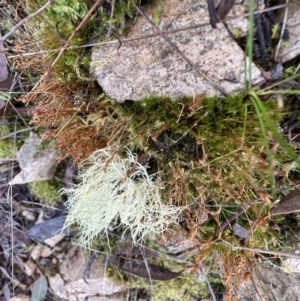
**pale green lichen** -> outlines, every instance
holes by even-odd
[[[172,205],[167,205],[162,202],[160,190],[161,192],[163,184],[158,174],[148,175],[146,167],[140,164],[137,159],[137,155],[133,154],[127,149],[124,158],[116,153],[116,148],[112,146],[94,152],[85,163],[80,165],[82,182],[68,191],[70,195],[67,205],[69,213],[66,219],[66,227],[76,223],[79,227],[80,232],[79,237],[79,243],[85,246],[89,247],[94,237],[105,235],[111,227],[116,228],[120,226],[124,226],[124,232],[129,229],[134,243],[139,242],[148,235],[152,236],[163,233],[171,223],[177,222],[178,216],[183,209]]]

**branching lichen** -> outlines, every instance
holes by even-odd
[[[70,195],[67,205],[69,212],[66,221],[66,226],[77,223],[80,229],[79,242],[86,247],[90,245],[95,236],[107,234],[110,227],[116,228],[123,224],[125,230],[130,230],[131,235],[134,243],[141,241],[147,235],[156,235],[164,232],[171,223],[177,222],[180,213],[183,209],[175,206],[163,204],[161,196],[162,183],[158,174],[149,176],[145,167],[138,162],[137,156],[126,149],[126,156],[122,157],[116,153],[116,148],[112,146],[97,151],[92,154],[86,162],[81,165],[81,174],[82,182],[69,191]]]

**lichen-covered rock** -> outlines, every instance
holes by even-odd
[[[219,90],[206,80],[200,72],[196,70],[185,60],[160,36],[125,42],[118,49],[118,44],[103,45],[93,50],[92,63],[97,80],[107,94],[121,103],[126,100],[138,100],[146,94],[159,95],[170,95],[174,97],[195,94],[201,94],[205,92],[209,95],[222,94]],[[242,50],[230,36],[223,24],[219,24],[216,30],[209,25],[209,19],[206,1],[185,0],[179,1],[165,0],[163,4],[163,10],[158,27],[164,31],[174,30],[202,23],[207,25],[198,28],[176,32],[168,35],[172,42],[207,76],[216,84],[228,93],[241,90],[244,84],[244,65],[245,55]],[[156,33],[152,25],[140,16],[131,29],[126,38],[129,38]],[[247,26],[247,19],[230,21],[230,27],[243,32]],[[261,76],[259,70],[252,63],[252,77],[256,82]],[[243,7],[236,5],[230,15],[242,15]],[[152,20],[156,19],[150,9],[145,12]]]

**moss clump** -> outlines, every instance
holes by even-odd
[[[130,287],[130,290],[136,290],[145,289],[151,297],[151,299],[160,301],[171,300],[190,300],[192,296],[196,300],[209,297],[209,289],[206,282],[205,276],[197,272],[196,273],[190,272],[191,265],[186,270],[187,263],[178,261],[167,255],[155,250],[159,247],[156,246],[156,249],[146,248],[150,253],[146,255],[142,253],[138,253],[136,248],[133,249],[129,244],[116,247],[116,238],[113,236],[111,241],[114,246],[113,254],[117,254],[119,250],[127,252],[128,257],[122,253],[121,258],[126,258],[126,262],[125,266],[130,267],[130,260],[136,261],[140,260],[142,264],[146,261],[147,263],[161,267],[167,271],[168,270],[179,274],[178,276],[171,280],[160,281],[146,278],[141,278],[134,275],[135,271],[132,272],[132,274],[126,273],[119,269],[118,266],[113,264],[107,267],[106,275],[116,283],[124,287]],[[145,241],[146,245],[151,244],[151,241]],[[118,262],[118,256],[113,255],[111,256],[116,256],[116,262]],[[213,281],[217,281],[216,276]],[[141,250],[144,248],[141,245]]]
[[[153,299],[158,301],[173,300],[180,300],[187,301],[191,300],[191,297],[198,299],[205,298],[209,296],[209,292],[206,283],[201,279],[198,274],[185,273],[174,279],[169,281],[154,281],[152,286],[150,283],[149,279],[143,279],[133,276],[128,276],[123,273],[119,272],[116,273],[114,269],[113,271],[114,279],[117,283],[137,289],[146,289],[150,294]],[[117,279],[116,274],[119,274]]]
[[[54,60],[58,53],[57,50],[61,48],[76,29],[94,3],[93,1],[87,0],[75,1],[77,0],[58,0],[53,3],[48,8],[35,18],[34,25],[34,36],[38,41],[42,41],[44,50],[50,50],[46,60],[50,61]],[[133,17],[134,8],[133,4],[134,0],[116,0],[114,8],[114,13],[111,21],[111,12],[112,8],[109,2],[104,1],[81,28],[71,42],[71,46],[76,46],[85,45],[99,41],[107,40],[109,28],[113,28],[112,33],[123,34],[125,27],[125,19]],[[67,49],[54,67],[54,75],[57,81],[65,82],[84,81],[90,81],[94,79],[90,74],[90,52],[84,48],[78,49]],[[41,6],[41,1],[29,0],[27,6],[30,12],[35,11]]]
[[[235,95],[225,99],[217,97],[210,98],[194,99],[188,97],[176,100],[166,97],[146,97],[139,102],[116,106],[116,110],[120,116],[130,116],[130,122],[127,128],[127,140],[131,148],[147,152],[157,159],[159,165],[158,169],[164,171],[164,181],[170,185],[164,190],[166,199],[170,199],[170,193],[175,192],[171,196],[173,203],[184,205],[203,200],[205,202],[212,200],[219,205],[234,199],[235,203],[251,201],[256,192],[262,190],[269,189],[270,185],[268,178],[268,162],[261,157],[264,139],[260,129],[260,124],[254,107],[252,103],[244,99],[244,95]],[[276,120],[280,120],[282,114],[276,109],[276,104],[270,101],[264,104],[270,115]],[[176,194],[173,187],[176,186]]]
[[[15,146],[13,140],[9,139],[2,139],[4,140],[0,140],[0,158],[5,159],[7,159],[14,158],[15,154]]]
[[[35,181],[28,184],[28,186],[32,194],[33,193],[43,204],[53,205],[54,202],[58,202],[60,200],[59,191],[61,187],[56,180],[47,180],[43,181]]]
[[[19,129],[23,129],[21,125],[17,125],[15,129],[15,124],[11,121],[9,117],[7,117],[7,118],[0,121],[0,158],[5,159],[11,159],[15,158],[18,150],[23,144],[28,134],[25,133],[25,134],[21,136],[17,134],[12,134],[16,131],[18,132]],[[3,137],[8,137],[6,138],[1,138]]]

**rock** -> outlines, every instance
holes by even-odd
[[[83,294],[87,297],[88,296],[101,295],[105,296],[106,295],[110,295],[121,291],[122,290],[121,286],[115,284],[107,278],[103,277],[99,277],[101,278],[93,279],[87,279],[88,283],[81,279],[74,281],[67,286],[68,293],[71,294]]]
[[[223,94],[208,81],[194,68],[186,61],[160,36],[150,38],[124,42],[119,49],[117,44],[103,45],[93,49],[92,64],[97,81],[110,97],[120,102],[127,100],[138,100],[146,94],[159,95],[170,95],[175,98],[180,96],[201,94],[205,92],[208,95]],[[245,53],[230,36],[223,24],[219,24],[216,30],[209,25],[209,17],[205,1],[198,1],[188,0],[176,1],[176,6],[172,0],[163,1],[164,9],[160,19],[159,28],[164,31],[174,30],[201,23],[207,25],[194,29],[176,32],[168,35],[171,40],[193,63],[199,69],[227,94],[241,90],[244,85],[244,77]],[[140,16],[126,37],[129,38],[156,33],[152,25]],[[235,29],[243,32],[247,25],[247,18],[241,18],[230,22],[231,31]],[[256,66],[252,63],[252,77],[255,82],[263,80],[261,73]],[[244,8],[236,4],[233,11],[229,14],[241,15]],[[148,9],[145,14],[154,19],[152,11]]]
[[[17,159],[22,170],[22,171],[13,178],[10,182],[11,185],[29,183],[29,182],[47,180],[52,178],[54,174],[57,164],[58,152],[56,148],[52,145],[48,145],[45,149],[41,150],[40,149],[42,146],[42,139],[36,134],[30,131],[30,136],[25,142],[20,149],[17,155]]]
[[[60,217],[54,218],[43,222],[37,223],[27,231],[25,236],[40,243],[44,242],[46,240],[59,234],[66,234],[70,233],[68,228],[64,228],[65,217],[61,216]]]
[[[300,54],[300,38],[299,40],[300,32],[300,26],[299,19],[300,9],[298,4],[296,3],[289,3],[288,6],[288,12],[287,23],[286,27],[289,33],[289,40],[284,43],[283,44],[280,49],[278,57],[279,61],[283,63],[288,61],[294,58],[298,55]],[[282,13],[281,19],[284,20],[284,16]]]
[[[251,300],[252,301],[259,301],[264,300],[275,301],[280,300],[299,301],[299,287],[300,275],[294,274],[288,274],[282,271],[281,268],[276,266],[270,262],[264,262],[256,266],[253,270],[252,279],[254,280],[255,286],[253,284],[252,280],[245,281],[241,282],[240,293],[240,300],[245,301]],[[233,294],[236,296],[238,295],[235,293]]]
[[[60,267],[60,273],[63,277],[64,281],[66,282],[65,286],[68,297],[67,301],[68,300],[73,301],[83,301],[86,297],[91,298],[95,298],[92,300],[101,300],[107,295],[111,295],[116,293],[121,292],[122,288],[120,285],[114,283],[103,275],[105,275],[105,267],[100,259],[96,259],[91,266],[89,276],[86,280],[86,283],[82,278],[84,274],[86,266],[89,260],[89,256],[80,252],[79,248],[75,247],[69,250],[67,258],[62,263]]]

